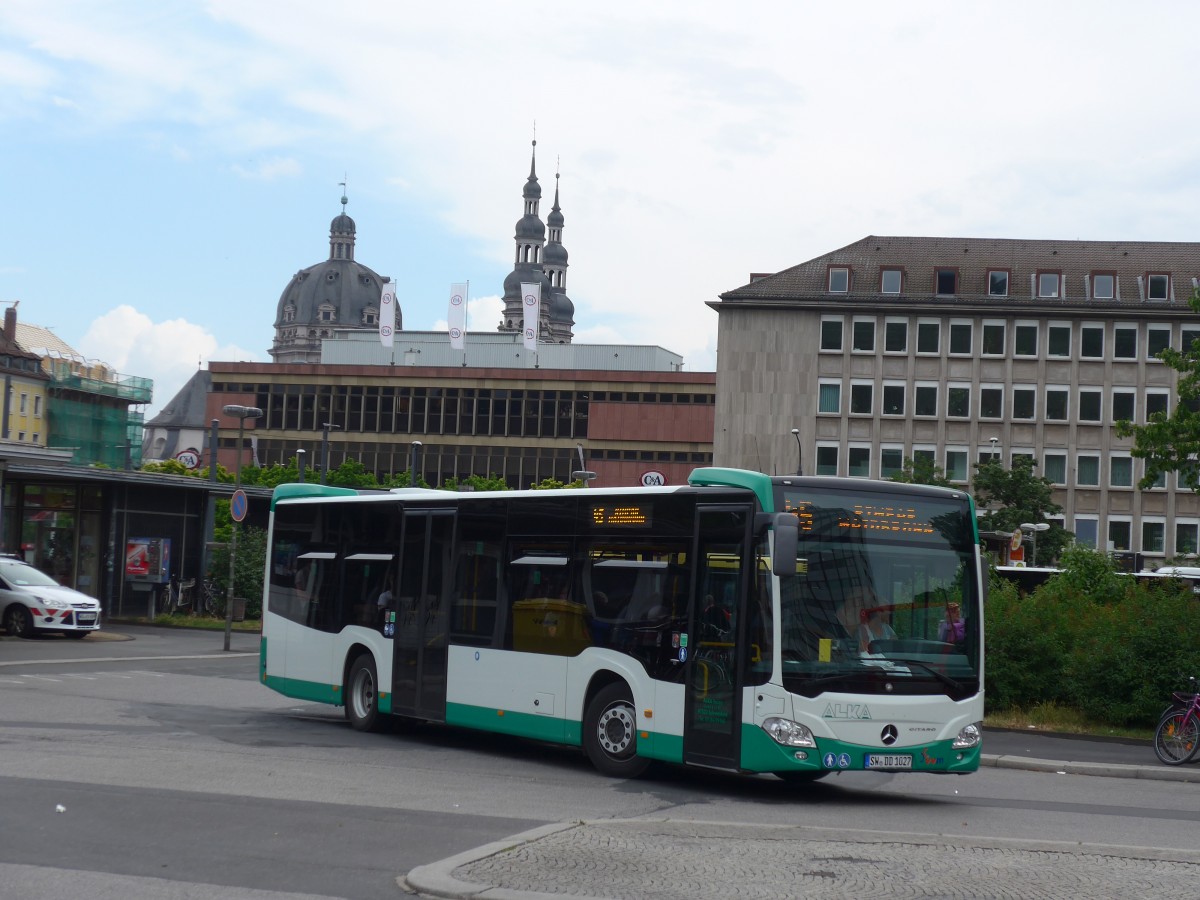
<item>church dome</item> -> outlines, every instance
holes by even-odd
[[[355,235],[356,231],[356,227],[353,219],[344,213],[343,213],[332,219],[330,229],[331,235]]]
[[[320,326],[327,329],[337,327],[362,327],[366,325],[365,312],[368,308],[378,311],[383,283],[382,277],[366,266],[349,259],[330,259],[299,271],[283,290],[277,306],[276,327]],[[400,316],[397,309],[397,330]]]
[[[519,241],[528,240],[543,241],[545,234],[545,224],[535,215],[528,215],[523,217],[516,223],[515,234],[515,239]]]
[[[554,322],[566,324],[573,324],[574,320],[574,307],[573,303],[564,292],[553,295],[550,308],[550,319]]]
[[[546,265],[557,265],[566,266],[568,259],[568,253],[562,243],[552,242],[545,246],[543,253],[543,260]]]

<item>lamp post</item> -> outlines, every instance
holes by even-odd
[[[588,471],[585,461],[584,449],[582,443],[577,443],[577,452],[579,457],[580,467],[578,471],[572,471],[571,476],[573,480],[582,480],[584,488],[588,487],[589,482],[597,477],[597,473],[593,471]]]
[[[797,428],[792,428],[791,433],[795,439],[797,444],[797,455],[798,453],[796,475],[798,476],[802,476],[802,452],[800,436],[800,430]]]
[[[305,483],[305,466],[306,452],[303,448],[296,450],[298,477],[298,483]]]
[[[233,612],[235,567],[238,538],[240,530],[240,522],[235,520],[232,527],[226,606],[226,622],[224,644],[224,651],[230,651]],[[237,455],[235,463],[235,494],[240,488],[240,473],[244,440],[245,419],[257,419],[264,414],[260,408],[237,405],[226,405],[221,409],[226,416],[236,417],[239,421]]]
[[[1024,532],[1029,532],[1031,539],[1031,566],[1036,567],[1036,534],[1047,531],[1050,527],[1048,523],[1022,523],[1019,527]]]
[[[416,481],[418,468],[419,456],[422,446],[422,442],[418,440],[413,440],[410,446],[410,487],[414,489],[417,485]]]
[[[321,465],[321,476],[320,480],[323,485],[326,481],[328,466],[328,453],[329,433],[331,429],[337,429],[341,427],[332,423],[327,422],[322,424]]]
[[[990,437],[991,449],[991,454],[990,461],[995,463],[996,457],[997,445],[999,438],[997,437]]]

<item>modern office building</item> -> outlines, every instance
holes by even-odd
[[[1142,553],[1146,563],[1197,553],[1200,499],[1172,476],[1146,491],[1138,487],[1144,464],[1131,456],[1132,440],[1115,434],[1118,419],[1143,424],[1154,411],[1168,411],[1175,400],[1176,373],[1155,357],[1166,346],[1186,346],[1200,335],[1200,318],[1187,306],[1200,277],[1200,244],[871,236],[775,274],[758,276],[710,304],[719,314],[715,464],[770,470],[800,456],[806,472],[879,478],[899,471],[905,458],[931,458],[954,481],[969,487],[976,461],[1031,456],[1037,473],[1053,481],[1064,524],[1082,542],[1107,550]]]

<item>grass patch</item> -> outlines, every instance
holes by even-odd
[[[108,619],[109,624],[116,621],[132,624],[165,627],[187,628],[203,630],[224,631],[227,621],[223,618],[182,614],[158,615],[152,620],[148,617],[122,617],[118,620]],[[257,633],[261,630],[261,620],[232,621],[231,631]]]
[[[1129,738],[1148,741],[1153,739],[1153,729],[1119,727],[1090,720],[1079,711],[1049,703],[1033,707],[1027,710],[1013,709],[985,715],[984,727],[1092,736],[1103,738]]]

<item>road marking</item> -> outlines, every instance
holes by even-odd
[[[106,657],[68,659],[52,659],[9,661],[0,661],[0,667],[31,665],[92,663],[177,660],[220,660],[234,658],[256,657],[260,654],[256,652],[225,652],[218,656],[210,654],[167,656]]]

